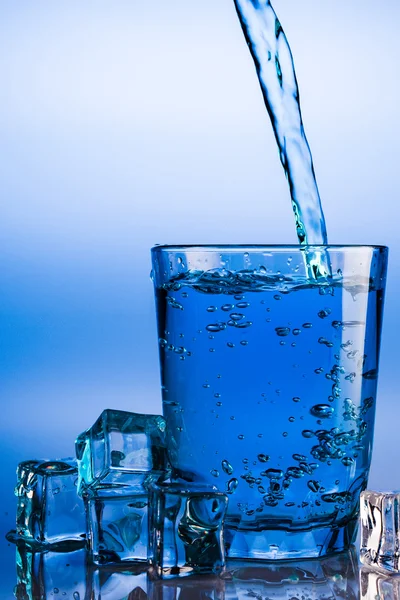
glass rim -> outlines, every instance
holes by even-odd
[[[306,245],[294,244],[200,244],[164,245],[160,244],[152,247],[151,252],[163,251],[172,252],[192,251],[213,252],[229,251],[230,252],[243,252],[243,250],[254,250],[259,251],[264,250],[268,251],[279,250],[287,250],[292,251],[297,250],[301,251],[314,250],[358,250],[363,249],[385,251],[389,250],[388,246],[382,245],[345,244],[328,244],[324,245],[310,244]]]

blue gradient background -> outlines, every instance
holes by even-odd
[[[157,347],[149,248],[155,243],[295,243],[295,231],[287,187],[253,67],[231,0],[129,2],[125,0],[63,1],[0,0],[0,172],[2,187],[0,234],[0,463],[2,471],[0,518],[0,537],[12,527],[15,510],[13,492],[16,465],[22,458],[72,456],[74,438],[107,407],[154,412],[161,411]],[[398,435],[398,301],[400,274],[398,187],[399,94],[400,4],[397,0],[323,0],[275,0],[275,5],[294,52],[307,133],[311,144],[331,243],[388,244],[391,250],[381,367],[379,405],[371,485],[391,488],[400,486],[400,466],[396,460]],[[15,575],[5,568],[0,597],[9,598]],[[1,548],[11,565],[12,549]]]

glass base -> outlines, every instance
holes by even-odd
[[[255,531],[225,528],[226,553],[228,558],[235,558],[257,560],[286,560],[316,558],[346,550],[354,543],[357,533],[358,519],[353,519],[345,524],[326,527],[317,527],[292,531],[277,529],[267,529],[259,531]]]

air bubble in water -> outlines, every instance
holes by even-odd
[[[283,337],[288,336],[290,333],[290,328],[286,327],[276,327],[275,330],[278,336]]]
[[[182,347],[175,347],[174,352],[177,354],[182,355],[186,353],[186,349],[185,348],[181,346]]]
[[[207,308],[207,312],[208,312],[212,313],[217,311],[217,307],[215,306],[210,306]]]
[[[278,294],[276,294],[275,296],[274,294],[274,299],[277,300],[281,300],[282,298],[282,296]]]
[[[344,466],[348,467],[354,464],[354,459],[350,457],[344,457],[341,462]]]
[[[231,464],[226,459],[224,460],[221,462],[223,470],[226,474],[230,475],[232,474],[234,470]]]
[[[181,304],[172,297],[171,296],[167,296],[166,298],[166,302],[173,308],[181,310],[184,310],[184,308],[182,304]]]
[[[249,307],[250,305],[250,303],[248,302],[240,302],[236,304],[236,307],[240,309],[245,309]]]
[[[320,485],[317,481],[313,480],[309,480],[307,484],[309,489],[314,493],[318,493],[319,489],[320,489]]]
[[[318,342],[319,344],[327,346],[328,348],[332,348],[334,345],[333,343],[329,341],[325,338],[324,337],[320,337],[318,340]]]
[[[298,403],[302,400],[298,397],[294,397],[292,400],[294,401],[292,402]]]
[[[297,328],[295,330],[294,328],[292,332],[293,334],[293,335],[297,336],[301,334],[301,330]]]
[[[293,478],[298,479],[304,477],[304,472],[301,468],[293,466],[294,467],[289,467],[286,472],[286,475]]]
[[[232,304],[224,304],[221,308],[224,312],[228,312],[234,308],[234,305]]]
[[[223,331],[226,327],[225,323],[217,323],[213,324],[210,324],[206,326],[206,330],[212,333]]]
[[[258,455],[258,459],[261,463],[265,463],[269,461],[271,457],[265,454],[260,454]]]
[[[303,437],[308,439],[314,437],[314,432],[310,430],[303,430],[302,433]]]
[[[321,375],[324,371],[325,370],[321,367],[316,369],[315,370],[314,372],[319,375],[320,373]]]
[[[293,454],[292,458],[297,461],[299,462],[304,461],[306,461],[306,456],[299,454]]]
[[[350,383],[353,383],[356,377],[356,373],[352,372],[354,373],[351,373],[346,376],[345,375],[345,380],[350,381]]]
[[[248,341],[246,340],[241,340],[240,343],[242,346],[246,346],[248,345]]]
[[[244,329],[252,326],[253,324],[253,322],[249,321],[241,323],[235,323],[235,327],[239,329]]]
[[[234,348],[235,346],[236,345],[232,342],[227,342],[227,346],[230,348]]]
[[[219,478],[219,471],[215,469],[211,470],[210,472],[213,476],[217,478],[218,476]]]
[[[318,418],[331,418],[334,412],[334,408],[331,406],[323,404],[317,404],[319,405],[314,405],[310,410],[310,414]]]
[[[305,323],[301,326],[305,329],[309,329],[312,328],[312,323],[308,322]]]
[[[283,471],[278,469],[267,469],[269,470],[265,471],[265,476],[270,479],[273,480],[275,480],[282,479],[284,475]]]
[[[322,319],[324,319],[328,317],[331,313],[331,309],[327,308],[318,312],[318,317]]]
[[[229,494],[233,494],[236,490],[239,484],[239,482],[236,478],[232,478],[232,479],[228,481],[226,489],[226,493]]]
[[[230,318],[235,322],[239,321],[244,318],[244,315],[240,313],[236,313],[234,312],[230,314]]]
[[[241,440],[243,440],[245,436],[243,434],[239,434],[241,435],[238,435],[238,439]]]

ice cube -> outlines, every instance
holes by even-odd
[[[378,570],[374,570],[364,567],[361,569],[360,580],[360,596],[361,600],[398,600],[400,597],[400,578],[392,576],[388,574],[381,574]]]
[[[101,496],[93,494],[85,496],[85,501],[88,523],[88,533],[89,549],[92,561],[98,565],[112,564],[143,561],[147,561],[148,519],[148,492],[143,488],[138,488],[135,493],[127,494],[125,490],[120,490],[120,494]]]
[[[83,549],[72,552],[32,552],[24,546],[17,546],[16,562],[17,568],[17,585],[14,592],[17,600],[55,600],[55,598],[64,598],[70,600],[83,600],[90,597],[86,590],[86,564],[87,560],[86,553]]]
[[[167,483],[152,486],[150,490],[149,515],[149,560],[158,576],[165,577],[195,572],[218,572],[224,565],[223,522],[228,502],[227,496],[213,488],[206,488],[193,484]]]
[[[384,492],[364,491],[361,495],[360,505],[361,521],[361,547],[360,556],[363,564],[393,573],[400,573],[400,532],[399,528],[400,518],[399,504],[400,500],[400,492]]]
[[[148,588],[147,565],[138,565],[134,566],[130,566],[128,570],[115,569],[105,566],[100,569],[90,571],[91,588],[90,595],[86,596],[92,600],[145,600],[152,598],[148,592]]]
[[[15,493],[18,499],[17,509],[16,530],[17,538],[22,539],[33,546],[59,545],[77,543],[83,545],[85,540],[86,526],[85,514],[83,500],[77,495],[77,484],[78,476],[76,460],[70,458],[61,460],[47,461],[32,460],[23,462],[18,466]]]
[[[103,412],[92,427],[81,434],[76,441],[76,452],[79,468],[79,479],[78,488],[81,495],[91,488],[96,490],[97,495],[113,494],[118,489],[139,486],[146,481],[157,480],[168,468],[168,462],[166,448],[166,422],[162,416],[138,414],[108,409]]]

